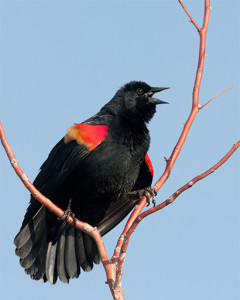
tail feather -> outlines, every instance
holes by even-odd
[[[45,220],[46,209],[43,205],[37,212],[27,225],[24,226],[16,236],[14,240],[14,242],[15,246],[19,249],[23,247],[28,241],[29,245],[31,240],[32,244],[34,244],[41,236],[45,228],[42,224],[43,220]]]
[[[85,234],[84,235],[84,244],[86,252],[88,256],[95,264],[99,264],[100,262],[100,257],[97,246],[95,242],[89,235]]]
[[[38,271],[37,267],[34,265],[32,265],[32,266],[26,269],[25,268],[25,273],[31,276],[35,273],[39,272]]]
[[[27,269],[31,267],[32,266],[36,259],[36,257],[35,253],[31,252],[30,253],[25,259],[21,259],[20,257],[20,265],[25,269]]]
[[[30,238],[21,248],[16,248],[15,252],[17,256],[18,256],[23,259],[23,258],[27,257],[32,249],[32,245],[33,243]]]
[[[45,269],[46,257],[47,249],[48,245],[47,240],[47,230],[45,230],[42,239],[42,241],[38,256],[34,263],[35,264],[37,265],[38,269],[38,271],[35,276],[32,276],[32,279],[38,280],[41,279],[45,282],[47,281],[45,273]]]
[[[41,239],[34,244],[33,247],[29,247],[29,248],[23,246],[23,247],[17,250],[21,251],[19,250],[23,249],[27,250],[24,252],[24,255],[17,255],[20,256],[20,263],[22,267],[26,269],[30,268],[36,259],[39,255],[39,250],[40,250],[43,243],[46,243],[46,235],[43,235]],[[25,255],[27,253],[29,254]]]
[[[78,264],[77,262],[75,246],[75,228],[71,226],[69,226],[67,230],[66,242],[65,253],[65,264],[67,272],[70,278],[78,278],[80,273],[80,269]]]
[[[48,246],[46,258],[46,277],[48,281],[52,284],[55,284],[57,280],[57,274],[55,270],[56,255],[57,251],[58,242],[57,242],[54,244],[53,245],[50,241],[48,244]]]
[[[88,272],[92,270],[93,268],[93,263],[89,258],[86,253],[85,246],[84,248],[83,234],[81,231],[77,230],[76,230],[75,234],[75,238],[76,252],[78,262],[82,269],[86,272]]]
[[[68,283],[69,279],[79,277],[80,273],[80,267],[85,271],[91,271],[94,263],[98,264],[100,262],[100,258],[96,244],[91,237],[71,226],[67,225],[57,238],[59,231],[59,221],[44,207],[42,206],[29,222],[21,228],[14,240],[16,247],[15,253],[20,257],[20,264],[25,270],[26,274],[30,275],[31,278],[37,280],[41,279],[45,282],[48,281],[52,284],[56,283],[58,277],[63,283]],[[53,241],[54,237],[57,241]],[[54,217],[56,221],[54,223]]]
[[[64,259],[65,255],[65,246],[66,234],[66,230],[65,228],[62,234],[59,239],[58,245],[57,258],[57,273],[59,277],[59,278],[62,282],[67,283],[69,282],[69,277],[66,270],[65,265]]]
[[[34,262],[34,264],[30,267],[25,269],[25,273],[31,276],[31,278],[36,279],[38,278],[39,280],[41,277],[41,270],[40,272],[41,268],[40,267],[41,263],[38,257]]]

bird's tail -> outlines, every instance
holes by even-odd
[[[30,275],[31,278],[37,280],[42,279],[44,282],[48,281],[53,284],[55,284],[58,277],[63,283],[68,283],[70,278],[77,278],[80,274],[81,267],[85,271],[91,271],[94,263],[98,264],[100,262],[100,258],[96,244],[92,238],[79,230],[67,224],[59,236],[57,233],[59,232],[47,223],[47,215],[51,214],[43,205],[32,218],[20,231],[13,240],[16,247],[16,253],[20,258],[20,264],[25,270],[26,274]],[[55,230],[55,237],[58,236],[57,240],[53,242],[52,236]],[[58,230],[59,225],[55,226]],[[54,215],[57,224],[57,221],[59,223]]]

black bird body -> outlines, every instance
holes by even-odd
[[[51,151],[47,159],[43,164],[34,182],[35,187],[43,194],[64,210],[66,210],[71,202],[71,210],[77,218],[97,227],[102,236],[114,227],[129,213],[139,200],[139,191],[150,186],[152,181],[153,169],[147,153],[150,141],[149,133],[146,124],[153,116],[156,104],[165,102],[151,97],[155,92],[163,90],[164,88],[155,89],[142,82],[130,82],[118,91],[114,98],[103,107],[100,112],[84,122],[69,128],[66,135]],[[32,197],[24,218],[22,226],[14,241],[16,246],[16,254],[20,256],[20,262],[32,279],[41,279],[55,283],[58,276],[62,282],[68,282],[69,278],[78,277],[80,273],[80,267],[86,271],[92,270],[93,263],[99,263],[100,259],[95,242],[87,235],[71,226],[63,226],[60,220]]]

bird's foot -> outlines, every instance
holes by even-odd
[[[156,199],[157,191],[154,189],[156,188],[154,188],[150,186],[150,187],[145,188],[144,191],[143,195],[147,198],[147,206],[151,205],[150,204],[150,199],[148,195],[148,193],[150,193],[152,197],[153,208],[154,206],[155,208],[156,203]]]
[[[66,224],[68,219],[69,219],[70,215],[73,219],[74,225],[75,227],[76,223],[77,220],[74,213],[71,210],[71,203],[72,199],[69,199],[68,207],[67,208],[64,212],[61,217],[58,218],[58,220],[63,221],[63,225],[62,223],[61,227],[63,226],[64,228]]]
[[[61,225],[59,227],[57,233],[55,237],[52,241],[53,246],[56,242],[57,242],[64,231],[70,224],[66,223],[70,216],[73,218],[74,225],[75,227],[76,223],[77,220],[74,213],[71,210],[71,200],[70,198],[67,209],[64,212],[61,217],[58,218],[59,221],[63,221]]]

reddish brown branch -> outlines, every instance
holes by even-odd
[[[179,2],[183,8],[186,13],[189,17],[191,21],[194,25],[198,31],[199,32],[200,32],[200,28],[191,15],[186,8],[182,1],[183,0],[179,0]]]
[[[200,110],[208,104],[214,99],[227,91],[233,88],[233,86],[230,87],[219,93],[206,102],[205,104],[201,105],[198,106],[199,110]]]

